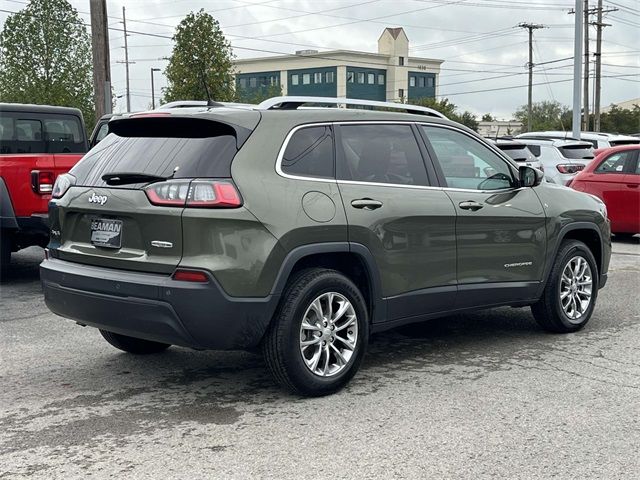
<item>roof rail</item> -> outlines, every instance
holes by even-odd
[[[436,117],[446,119],[447,117],[435,110],[427,107],[391,102],[386,102],[356,99],[329,97],[297,96],[281,96],[266,99],[258,105],[258,109],[263,110],[294,110],[304,105],[313,104],[329,104],[344,108],[350,105],[357,106],[365,106],[397,110],[401,110],[413,114],[418,114]]]

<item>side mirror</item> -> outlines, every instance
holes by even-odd
[[[544,173],[537,169],[531,167],[525,166],[519,166],[520,186],[523,187],[534,187],[538,185],[542,182],[544,177]]]

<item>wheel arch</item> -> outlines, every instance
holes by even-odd
[[[370,323],[386,318],[385,304],[381,295],[380,279],[375,260],[368,248],[360,244],[348,242],[332,242],[327,243],[303,245],[292,250],[285,258],[278,274],[271,293],[277,295],[281,295],[289,279],[302,269],[316,267],[332,269],[340,272],[354,282],[364,296],[369,311]]]
[[[603,247],[603,240],[602,235],[597,225],[589,222],[574,222],[563,226],[557,236],[558,239],[552,251],[553,254],[548,256],[548,261],[545,270],[545,281],[543,285],[548,283],[553,264],[563,241],[570,239],[582,241],[590,250],[595,258],[599,276],[601,275],[604,263],[604,258],[605,250]]]

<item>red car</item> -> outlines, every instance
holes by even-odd
[[[612,233],[622,236],[640,233],[640,145],[625,145],[617,147],[595,150],[596,158],[589,164],[567,185],[576,190],[592,194],[600,198],[607,207]]]
[[[66,173],[89,150],[81,111],[73,108],[20,104],[0,103],[0,267],[7,268],[12,252],[33,245],[46,246],[49,237],[48,216],[48,204],[55,179],[59,174]]]

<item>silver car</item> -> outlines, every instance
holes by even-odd
[[[586,141],[542,139],[532,139],[520,137],[516,141],[527,145],[532,154],[539,159],[544,167],[545,177],[547,181],[561,185],[565,185],[594,158],[594,149],[591,143]]]

